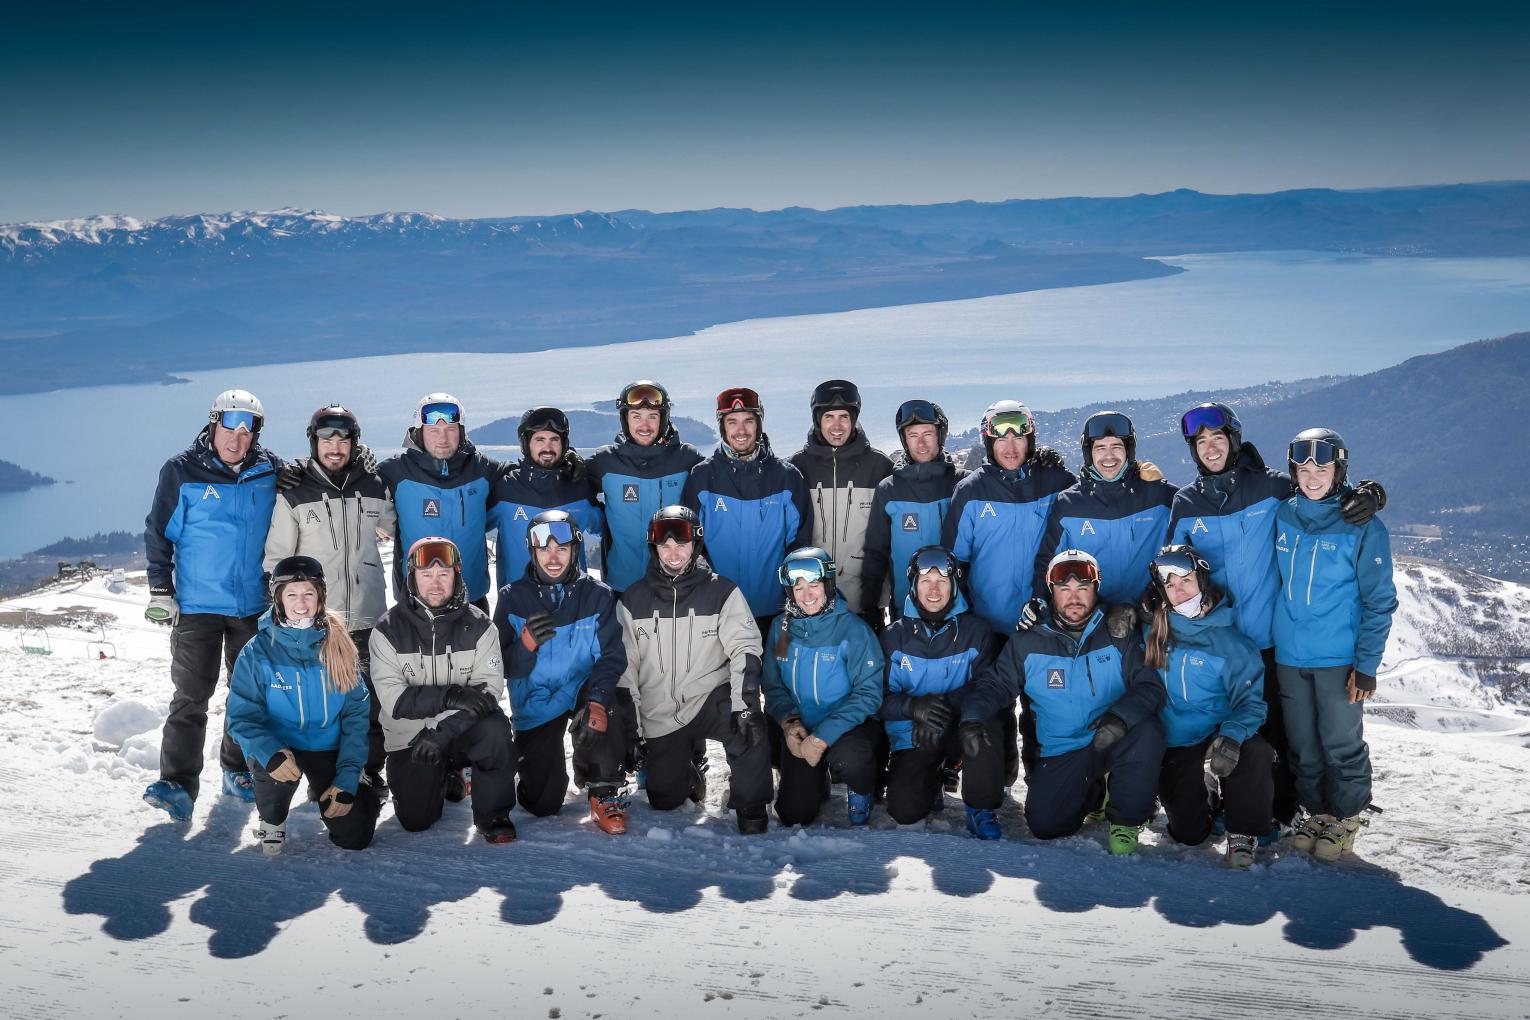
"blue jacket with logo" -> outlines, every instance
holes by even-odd
[[[332,689],[319,653],[326,631],[317,627],[302,629],[280,626],[272,609],[261,617],[256,635],[241,649],[231,675],[226,707],[228,730],[248,758],[265,766],[280,749],[339,752],[333,785],[354,795],[368,755],[369,697],[366,685],[358,681],[352,689],[343,693]]]
[[[704,459],[694,447],[681,441],[673,428],[651,446],[640,446],[622,436],[593,453],[586,466],[604,509],[606,530],[604,579],[618,594],[643,577],[648,565],[647,531],[652,515],[664,506],[682,504],[682,493],[691,469]]]
[[[944,694],[958,712],[977,679],[993,666],[995,638],[985,622],[972,613],[959,589],[945,619],[934,627],[923,619],[909,597],[905,598],[903,615],[881,633],[881,642],[887,668],[881,712],[892,752],[913,748],[913,724],[908,713],[910,699],[927,694]]]
[[[1277,662],[1304,667],[1349,666],[1374,678],[1384,652],[1397,602],[1389,535],[1378,517],[1358,526],[1345,523],[1339,510],[1342,492],[1318,502],[1297,494],[1280,504],[1274,545],[1282,585],[1273,622]]]
[[[1167,538],[1171,504],[1178,488],[1165,480],[1143,481],[1134,462],[1116,482],[1105,482],[1086,473],[1080,481],[1057,496],[1049,511],[1046,530],[1036,556],[1032,587],[1037,594],[1046,592],[1045,573],[1051,559],[1059,550],[1078,549],[1092,554],[1099,563],[1101,577],[1100,598],[1109,603],[1135,602],[1149,583],[1149,565]]]
[[[430,455],[418,443],[414,428],[409,431],[403,451],[380,464],[377,470],[393,496],[397,518],[393,581],[395,600],[402,601],[405,597],[403,566],[410,546],[423,537],[445,537],[458,546],[470,601],[485,598],[490,592],[486,535],[492,483],[501,468],[497,462],[479,453],[472,442],[464,438],[458,451],[444,461]]]
[[[182,612],[244,617],[261,612],[268,604],[262,559],[276,499],[276,474],[283,462],[255,443],[238,469],[225,466],[210,446],[210,425],[187,449],[163,465],[144,533],[150,587],[172,589]]]
[[[588,479],[571,480],[562,468],[545,468],[524,460],[513,466],[507,466],[492,483],[487,521],[489,529],[497,529],[496,558],[496,584],[501,588],[518,580],[524,573],[530,558],[525,539],[530,520],[543,511],[562,510],[574,517],[586,537],[604,535],[604,516],[596,500],[595,491]],[[587,567],[585,548],[581,546],[579,556],[580,567]]]
[[[1257,645],[1236,629],[1232,608],[1225,601],[1200,618],[1188,619],[1176,613],[1168,614],[1171,630],[1166,667],[1157,671],[1168,697],[1160,713],[1168,747],[1196,745],[1216,733],[1243,742],[1258,730],[1266,718],[1267,706],[1263,697],[1265,666]]]
[[[1077,481],[1066,469],[1025,465],[1015,471],[1007,471],[988,460],[957,485],[942,530],[942,544],[968,565],[968,584],[976,612],[998,633],[1012,633],[1024,603],[1032,597],[1033,565],[1045,531],[1047,519],[1056,496]]]
[[[984,721],[1023,694],[1026,712],[1034,713],[1041,757],[1053,757],[1089,746],[1094,735],[1088,724],[1109,711],[1131,727],[1159,713],[1166,695],[1155,671],[1144,664],[1142,636],[1134,631],[1119,639],[1111,636],[1104,623],[1106,607],[1100,605],[1092,615],[1078,641],[1056,627],[1049,607],[1033,627],[1012,637],[1000,653],[992,670],[982,676],[962,706],[962,720]]]
[[[577,708],[583,691],[588,699],[608,706],[627,665],[615,594],[604,584],[577,569],[575,578],[558,585],[541,584],[529,564],[520,579],[499,591],[494,620],[499,633],[514,724],[518,733],[533,729]],[[556,634],[532,652],[520,640],[527,619],[540,611],[551,615]]]
[[[872,629],[836,597],[830,606],[813,616],[780,615],[774,619],[767,634],[761,684],[766,712],[778,722],[797,715],[812,734],[831,746],[848,731],[876,715],[883,695],[883,655]],[[783,657],[778,642],[784,620],[788,628],[788,643]]]
[[[1213,579],[1220,589],[1230,594],[1238,628],[1262,649],[1273,646],[1272,624],[1279,579],[1273,548],[1276,512],[1280,502],[1292,496],[1292,483],[1287,475],[1267,469],[1254,444],[1243,442],[1235,466],[1217,475],[1203,473],[1193,482],[1181,488],[1174,497],[1169,524],[1169,543],[1194,545],[1211,565]]]
[[[707,558],[716,572],[738,585],[756,618],[780,612],[784,593],[778,581],[778,570],[787,551],[812,544],[813,519],[806,488],[799,470],[772,454],[767,436],[761,434],[757,454],[747,462],[739,459],[721,443],[709,458],[692,468],[682,495],[682,503],[697,512],[703,525]]]
[[[946,453],[924,464],[908,462],[905,455],[897,455],[892,473],[877,485],[867,530],[862,580],[862,604],[859,610],[864,614],[874,613],[889,604],[901,611],[909,591],[905,568],[914,552],[926,545],[941,545],[942,529],[957,483],[967,476]],[[884,602],[883,587],[890,580],[891,602]]]

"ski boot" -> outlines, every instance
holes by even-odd
[[[853,791],[849,791],[847,796],[849,821],[852,826],[867,826],[874,804],[874,794],[859,794]]]
[[[1002,831],[994,810],[966,807],[966,826],[968,833],[980,840],[998,840],[1002,838]]]
[[[445,782],[444,798],[447,802],[458,803],[466,799],[471,793],[471,772],[470,767],[448,771]]]
[[[738,830],[742,835],[757,835],[767,832],[769,826],[768,817],[765,806],[757,806],[737,809],[735,813]]]
[[[608,834],[615,835],[625,834],[627,830],[626,814],[627,798],[612,786],[592,788],[589,793],[589,804],[590,816],[600,829]]]
[[[945,807],[945,790],[941,787],[937,787],[934,794],[930,808],[929,813],[931,817],[939,816],[943,811]]]
[[[1112,823],[1110,826],[1107,847],[1110,853],[1114,855],[1129,855],[1134,854],[1138,851],[1139,845],[1138,840],[1142,825],[1124,825]]]
[[[1255,837],[1230,833],[1227,837],[1226,856],[1226,862],[1230,867],[1246,869],[1252,866],[1255,861],[1257,841]]]
[[[954,795],[958,793],[959,788],[961,763],[949,763],[945,764],[942,769],[942,787],[944,791]]]
[[[1108,786],[1106,786],[1103,793],[1099,804],[1097,808],[1086,815],[1085,820],[1086,823],[1098,823],[1106,820],[1106,812],[1109,802]],[[1108,773],[1105,778],[1108,779]]]
[[[250,832],[259,845],[265,857],[275,857],[282,853],[286,835],[284,826],[260,820],[256,826]]]
[[[1325,861],[1334,861],[1351,852],[1359,829],[1369,821],[1359,816],[1352,816],[1347,818],[1331,820],[1316,837],[1312,851],[1314,858]]]
[[[222,794],[232,796],[245,803],[255,803],[255,797],[252,773],[248,771],[238,771],[224,769],[222,776]]]
[[[370,788],[376,798],[379,805],[387,803],[390,797],[390,791],[382,770],[366,770],[363,775],[363,783]]]
[[[506,812],[493,817],[486,822],[478,825],[479,832],[486,841],[492,844],[505,844],[515,841],[517,837],[516,828]]]
[[[1311,853],[1318,837],[1328,825],[1334,821],[1332,816],[1324,814],[1306,816],[1295,829],[1292,838],[1292,848],[1300,852]]]
[[[706,775],[709,768],[709,763],[703,751],[692,759],[692,778],[688,796],[690,800],[697,804],[705,804],[707,792],[707,784]]]
[[[147,803],[166,812],[176,821],[190,821],[192,817],[194,802],[188,792],[176,782],[162,778],[147,787],[142,798]]]

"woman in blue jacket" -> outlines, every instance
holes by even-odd
[[[782,825],[811,824],[819,813],[827,774],[848,786],[850,824],[866,825],[873,807],[876,772],[877,713],[883,694],[883,655],[874,632],[835,594],[835,563],[823,549],[808,547],[791,551],[778,570],[778,579],[787,592],[784,612],[771,623],[762,670],[762,684],[767,714],[782,727],[786,752],[782,754],[775,811]]]
[[[267,857],[281,853],[285,839],[285,822],[300,779],[307,778],[310,798],[319,802],[322,820],[334,845],[350,850],[365,849],[372,841],[381,800],[360,779],[368,756],[368,689],[358,678],[355,647],[340,616],[324,609],[325,583],[321,564],[309,556],[292,556],[278,562],[269,578],[272,607],[260,618],[258,632],[241,650],[231,677],[227,708],[228,729],[251,765],[259,822],[253,833]]]
[[[1211,564],[1191,545],[1170,545],[1161,549],[1148,568],[1158,597],[1148,633],[1145,662],[1158,671],[1167,695],[1159,716],[1164,726],[1166,747],[1157,792],[1169,820],[1168,832],[1177,842],[1198,846],[1211,834],[1218,807],[1224,812],[1228,834],[1226,856],[1229,866],[1248,867],[1254,862],[1258,838],[1273,831],[1273,748],[1257,733],[1267,714],[1263,694],[1264,664],[1256,643],[1238,630],[1231,606],[1211,581]],[[1217,789],[1209,793],[1205,772],[1208,765]]]
[[[1346,484],[1348,449],[1342,437],[1331,429],[1317,428],[1301,432],[1288,446],[1288,463],[1298,491],[1277,510],[1275,547],[1281,582],[1274,620],[1275,655],[1299,801],[1308,814],[1293,837],[1294,847],[1330,861],[1350,852],[1371,798],[1371,768],[1363,731],[1363,702],[1375,693],[1377,673],[1397,606],[1388,531],[1376,517],[1355,525],[1345,520],[1341,508],[1353,490]]]

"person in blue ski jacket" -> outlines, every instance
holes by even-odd
[[[1259,841],[1279,833],[1272,825],[1273,796],[1272,749],[1258,733],[1267,711],[1263,696],[1264,666],[1258,647],[1236,628],[1231,606],[1211,581],[1210,565],[1192,545],[1164,546],[1151,562],[1151,582],[1160,594],[1149,625],[1145,662],[1157,671],[1167,693],[1161,715],[1167,747],[1158,784],[1159,799],[1167,813],[1169,835],[1181,844],[1198,845],[1210,836],[1219,813],[1225,817],[1227,864],[1237,867],[1252,866]]]
[[[862,577],[860,614],[869,621],[890,616],[894,622],[901,618],[911,585],[903,568],[918,549],[940,544],[943,524],[956,486],[967,474],[944,449],[950,424],[940,406],[924,399],[904,401],[894,416],[903,452],[894,461],[892,473],[877,485],[867,529]]]
[[[499,592],[494,622],[499,634],[516,738],[519,801],[532,815],[549,816],[561,810],[569,783],[564,751],[564,733],[572,733],[575,783],[588,787],[591,817],[606,833],[625,833],[625,804],[618,800],[628,750],[623,738],[635,724],[630,699],[619,699],[617,688],[627,664],[615,594],[608,587],[580,569],[576,558],[584,537],[573,514],[553,509],[535,516],[524,537],[530,556],[522,577]]]
[[[1131,418],[1117,411],[1104,411],[1091,415],[1084,424],[1082,440],[1084,471],[1078,482],[1058,495],[1049,510],[1046,530],[1036,555],[1032,590],[1038,593],[1046,590],[1042,575],[1058,549],[1073,548],[1089,552],[1099,563],[1102,580],[1101,598],[1109,604],[1132,603],[1142,593],[1148,565],[1167,536],[1170,507],[1178,488],[1166,480],[1154,464],[1137,461],[1137,439]]]
[[[981,754],[987,719],[1021,694],[1039,744],[1037,765],[1028,777],[1024,813],[1032,835],[1045,840],[1077,833],[1090,813],[1102,808],[1110,824],[1108,849],[1117,855],[1136,852],[1140,830],[1156,813],[1156,785],[1164,750],[1164,731],[1158,716],[1166,695],[1155,671],[1144,664],[1141,632],[1127,620],[1111,615],[1098,598],[1099,570],[1090,554],[1066,549],[1055,556],[1047,577],[1052,599],[1035,624],[1013,636],[963,704],[959,731],[965,755]]]
[[[1275,653],[1299,800],[1308,813],[1292,842],[1320,859],[1333,860],[1351,851],[1371,798],[1371,764],[1363,733],[1363,704],[1375,691],[1377,674],[1398,603],[1388,531],[1377,518],[1358,525],[1344,519],[1343,503],[1351,492],[1346,479],[1350,451],[1342,437],[1331,429],[1304,430],[1288,446],[1288,461],[1298,493],[1281,504],[1277,512],[1274,544],[1281,580],[1274,620]]]
[[[810,546],[814,519],[802,475],[793,465],[776,457],[763,430],[763,406],[756,391],[740,387],[723,390],[717,401],[717,421],[722,440],[711,456],[691,469],[680,502],[696,512],[703,526],[709,562],[718,574],[734,582],[742,592],[763,634],[782,603],[777,573],[783,556],[792,549]]]
[[[785,608],[767,630],[761,678],[766,713],[781,727],[784,743],[775,809],[782,826],[811,824],[819,815],[827,776],[848,786],[848,814],[852,827],[868,823],[875,799],[877,723],[876,716],[883,694],[883,657],[874,632],[836,595],[836,563],[823,549],[809,547],[792,550],[778,568],[778,581],[786,593]]]
[[[501,469],[499,463],[483,455],[467,437],[464,408],[451,394],[439,392],[426,395],[417,405],[413,424],[406,434],[403,451],[380,464],[377,471],[391,492],[397,516],[393,581],[395,601],[408,599],[403,557],[397,554],[427,536],[449,538],[459,551],[469,601],[487,615],[490,584],[486,535],[493,482]]]
[[[487,527],[497,531],[496,554],[496,584],[501,589],[523,577],[530,558],[525,536],[532,519],[545,510],[560,510],[572,515],[586,539],[600,539],[604,533],[604,518],[582,457],[569,445],[570,427],[566,414],[556,407],[536,407],[524,412],[517,429],[523,458],[515,465],[506,465],[491,484]],[[590,567],[583,545],[577,550],[581,569]]]
[[[1279,577],[1274,551],[1276,507],[1294,493],[1291,476],[1268,468],[1254,444],[1243,439],[1242,424],[1228,405],[1206,402],[1181,415],[1181,431],[1199,471],[1197,479],[1177,491],[1171,508],[1168,544],[1193,544],[1212,566],[1212,582],[1230,598],[1238,629],[1260,646],[1266,669],[1264,692],[1268,712],[1262,734],[1275,751],[1275,817],[1284,824],[1291,824],[1298,808],[1295,781],[1290,766],[1272,632]],[[1351,523],[1363,524],[1385,505],[1385,492],[1376,482],[1364,481],[1342,498],[1342,512]]]
[[[241,650],[232,673],[226,711],[229,730],[251,765],[258,819],[253,835],[267,857],[280,853],[285,843],[287,817],[300,780],[307,778],[310,799],[319,802],[321,819],[333,844],[347,850],[366,849],[373,837],[382,800],[362,776],[368,759],[369,693],[359,674],[356,649],[343,617],[325,607],[326,584],[321,563],[309,556],[290,556],[275,564],[270,577],[271,609],[260,617],[258,633]]]
[[[171,628],[171,679],[174,689],[162,734],[159,779],[146,788],[142,799],[181,821],[189,820],[200,787],[208,704],[217,686],[220,660],[231,673],[240,648],[256,633],[259,618],[268,603],[262,559],[277,496],[277,477],[284,464],[259,443],[265,413],[259,400],[246,390],[228,390],[215,397],[203,428],[189,448],[163,464],[144,530],[150,602],[144,614],[149,621]],[[219,751],[224,793],[253,803],[253,779],[237,743],[225,730]]]
[[[900,824],[916,824],[944,807],[943,786],[948,762],[961,762],[961,794],[966,807],[968,832],[980,839],[998,839],[1002,833],[995,813],[1003,798],[1002,711],[984,721],[986,737],[978,756],[965,760],[955,723],[978,678],[992,668],[997,641],[985,623],[973,614],[961,590],[959,566],[953,554],[937,544],[919,549],[909,558],[903,615],[880,635],[887,668],[881,715],[891,750],[886,797],[888,814]]]
[[[603,509],[606,532],[604,543],[604,581],[618,594],[644,577],[649,564],[648,531],[651,518],[663,507],[680,504],[684,486],[692,468],[704,459],[692,445],[682,442],[671,420],[672,404],[666,389],[650,380],[639,380],[624,387],[616,403],[621,430],[615,441],[594,452],[586,467]]]

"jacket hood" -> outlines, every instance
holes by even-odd
[[[917,481],[936,479],[948,475],[954,475],[958,470],[955,460],[949,452],[941,451],[940,455],[928,462],[916,463],[909,460],[906,453],[900,449],[892,458],[893,473],[901,477]]]
[[[830,445],[824,440],[816,426],[809,431],[801,453],[805,456],[820,460],[829,461],[837,458],[852,458],[865,453],[871,449],[869,441],[860,426],[856,425],[850,437],[843,446],[837,448]]]
[[[266,457],[266,452],[257,435],[253,441],[243,461],[236,467],[230,467],[222,461],[212,446],[212,423],[207,423],[192,442],[187,451],[190,456],[199,460],[209,469],[220,469],[239,474]]]
[[[953,598],[946,608],[944,621],[948,622],[955,617],[970,611],[970,606],[960,586],[955,584]],[[915,601],[912,589],[905,597],[902,616],[912,619],[924,621],[924,617]]]
[[[678,449],[684,445],[672,424],[667,432],[657,439],[653,444],[646,446],[639,445],[620,432],[614,437],[611,447],[612,452],[626,461],[637,464],[647,464],[671,450]]]
[[[685,598],[699,586],[716,576],[703,553],[698,553],[690,570],[678,577],[671,577],[660,569],[657,557],[650,547],[648,558],[648,564],[644,577],[648,584],[660,595],[671,597]]]
[[[1290,498],[1289,503],[1299,522],[1308,530],[1332,530],[1344,524],[1341,509],[1341,502],[1344,495],[1352,489],[1346,485],[1322,500],[1312,500],[1298,493]]]
[[[1171,632],[1176,637],[1187,639],[1219,629],[1236,627],[1236,619],[1231,607],[1230,600],[1225,597],[1209,612],[1195,618],[1187,618],[1172,612],[1167,615],[1171,623]]]

